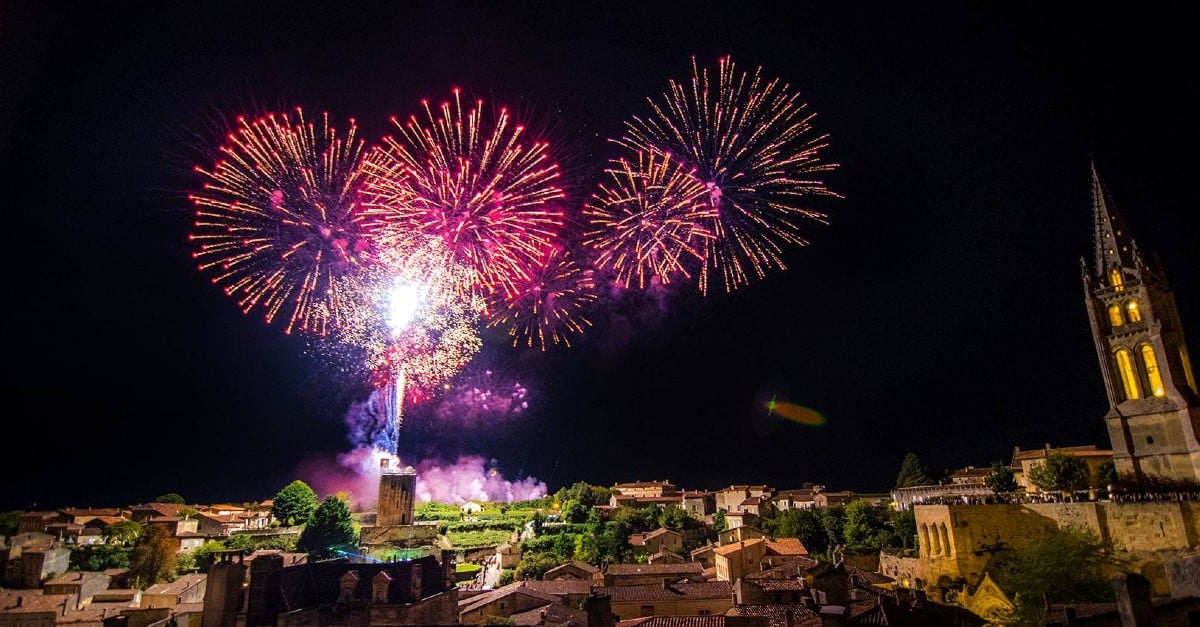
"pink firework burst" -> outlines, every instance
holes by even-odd
[[[485,110],[481,100],[465,111],[457,89],[452,100],[435,109],[425,102],[425,120],[412,116],[405,122],[393,119],[400,135],[384,139],[384,145],[368,156],[363,200],[382,246],[403,245],[416,239],[439,238],[445,245],[449,263],[470,269],[469,289],[480,295],[510,295],[542,259],[541,251],[553,244],[563,223],[563,213],[556,204],[564,195],[556,185],[560,169],[550,158],[547,143],[527,136],[525,128],[513,120],[505,108],[493,114]]]
[[[226,294],[234,297],[245,314],[260,306],[269,324],[283,312],[287,319],[285,333],[296,329],[322,336],[338,325],[347,297],[339,280],[356,272],[367,262],[370,246],[358,210],[356,192],[362,178],[363,142],[356,139],[353,119],[344,138],[339,137],[324,113],[317,124],[306,120],[300,108],[294,114],[270,115],[250,122],[239,118],[239,127],[219,150],[225,156],[211,169],[195,168],[205,180],[202,191],[189,196],[196,207],[194,230],[190,236],[201,271],[213,271],[213,282],[222,285]]]
[[[594,229],[586,234],[584,243],[597,249],[596,266],[602,269],[611,268],[616,274],[616,281],[627,288],[634,284],[643,290],[655,279],[664,284],[670,283],[672,275],[679,274],[690,278],[689,265],[700,266],[704,261],[703,249],[712,234],[706,227],[716,216],[705,186],[693,173],[666,155],[638,152],[636,161],[615,160],[606,171],[610,178],[592,197],[584,211]]]
[[[532,267],[528,275],[513,283],[512,290],[506,298],[497,301],[492,308],[496,312],[487,325],[507,328],[514,346],[537,346],[543,351],[550,344],[570,346],[570,336],[581,334],[592,324],[584,315],[585,308],[597,298],[591,269],[582,269],[565,249],[547,247],[538,263]]]

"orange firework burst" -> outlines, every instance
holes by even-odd
[[[596,266],[602,269],[613,268],[618,282],[627,287],[635,283],[640,290],[647,287],[654,278],[667,285],[674,273],[690,276],[687,266],[690,260],[702,265],[704,241],[713,237],[705,227],[717,214],[708,201],[708,193],[703,183],[667,155],[639,152],[634,163],[619,158],[606,171],[610,179],[609,184],[602,184],[584,211],[595,228],[586,234],[584,243],[597,249]]]
[[[558,166],[549,160],[547,143],[527,137],[524,127],[514,122],[505,108],[490,116],[479,101],[465,112],[457,89],[452,102],[443,103],[436,111],[425,102],[425,122],[412,115],[405,124],[393,118],[400,136],[384,138],[385,147],[375,150],[367,160],[364,204],[384,246],[402,245],[415,239],[438,238],[445,244],[449,264],[468,268],[473,275],[468,284],[475,293],[512,295],[517,283],[529,277],[545,249],[551,245],[563,223],[562,211],[552,204],[564,196],[555,183],[559,176]]]
[[[250,122],[239,118],[239,127],[219,150],[225,157],[210,170],[195,168],[206,179],[202,192],[189,196],[197,208],[192,239],[200,270],[216,272],[212,280],[236,299],[245,314],[261,306],[269,324],[284,310],[287,321],[285,331],[289,334],[295,329],[323,336],[338,323],[344,298],[337,279],[359,269],[366,261],[369,246],[359,219],[355,195],[362,175],[363,142],[355,138],[355,125],[352,119],[345,138],[339,138],[324,114],[317,125],[308,121],[297,107],[294,120],[289,114],[272,115]]]
[[[670,155],[688,167],[707,189],[708,201],[717,214],[708,223],[714,237],[704,240],[704,262],[698,279],[701,290],[707,292],[715,274],[728,292],[748,283],[754,277],[762,279],[770,268],[785,269],[782,255],[786,245],[807,245],[801,226],[804,221],[825,223],[826,214],[800,204],[811,196],[839,196],[813,175],[834,169],[837,165],[820,162],[819,152],[827,146],[827,135],[814,135],[811,123],[814,116],[791,88],[777,79],[765,79],[760,67],[752,74],[737,71],[729,58],[721,58],[715,79],[694,63],[691,83],[671,82],[661,101],[649,100],[653,114],[626,121],[627,134],[614,142],[632,151]]]

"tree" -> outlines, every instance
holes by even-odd
[[[123,546],[115,546],[100,544],[79,546],[71,549],[69,561],[71,570],[96,571],[101,571],[112,568],[128,569],[130,565],[130,557],[131,549]]]
[[[987,487],[997,494],[1016,492],[1019,488],[1013,471],[1008,465],[998,460],[993,462],[989,473],[985,478],[984,482]]]
[[[225,549],[232,550],[252,551],[256,548],[254,538],[248,534],[244,533],[235,533],[224,539],[222,543]]]
[[[318,507],[318,501],[316,493],[304,482],[300,480],[294,480],[275,495],[271,514],[286,525],[304,525],[309,522]]]
[[[561,513],[564,520],[571,523],[582,523],[586,521],[588,517],[589,507],[577,500],[573,499],[569,499],[563,502]]]
[[[1116,470],[1114,460],[1110,459],[1102,463],[1097,470],[1097,488],[1106,488],[1118,483],[1118,474]]]
[[[180,494],[172,492],[161,495],[155,498],[154,503],[170,504],[179,504],[181,505],[186,503],[186,501]]]
[[[136,541],[142,533],[142,528],[140,524],[131,520],[123,520],[111,524],[104,528],[101,533],[106,542],[124,545],[129,545]]]
[[[764,525],[764,530],[769,532],[776,537],[794,537],[799,538],[806,548],[814,555],[825,553],[829,546],[829,541],[819,515],[816,510],[795,508],[781,512]]]
[[[902,461],[901,468],[896,483],[896,488],[912,487],[922,485],[928,485],[932,483],[927,469],[920,461],[916,453],[908,452]]]
[[[875,506],[864,500],[857,500],[845,506],[845,521],[843,529],[843,533],[847,547],[854,549],[872,549],[876,550],[890,543],[892,533],[888,528],[886,511],[881,507]]]
[[[916,548],[917,540],[916,542],[917,529],[915,518],[915,513],[912,509],[895,511],[891,515],[892,534],[893,536],[892,545],[902,548]]]
[[[817,514],[823,529],[829,548],[839,545],[845,545],[846,541],[844,537],[843,530],[845,522],[845,511],[843,507],[839,506],[835,507],[825,507],[817,509]]]
[[[352,523],[351,515],[347,504],[332,494],[325,499],[312,515],[311,520],[302,533],[297,543],[297,548],[319,559],[331,557],[342,551],[352,552],[357,549],[358,539]]]
[[[718,509],[713,518],[713,530],[717,532],[723,531],[727,529],[726,511],[723,509]]]
[[[1000,587],[1013,596],[1017,609],[1017,617],[1022,623],[1041,624],[1041,611],[1045,600],[1055,603],[1111,602],[1113,595],[1112,588],[1103,574],[1102,567],[1107,563],[1113,563],[1109,549],[1099,538],[1087,531],[1065,528],[1036,538],[1026,549],[1014,550],[1000,561],[997,576]]]
[[[1042,490],[1053,491],[1072,491],[1086,489],[1088,485],[1089,473],[1086,463],[1079,457],[1059,452],[1049,452],[1046,457],[1044,463],[1033,468],[1030,472],[1030,480]]]
[[[14,534],[19,526],[19,521],[20,517],[24,512],[20,510],[13,510],[9,511],[0,512],[0,536],[6,537]]]
[[[199,514],[198,510],[192,507],[185,507],[180,509],[177,515],[184,519],[189,519]]]
[[[155,584],[173,579],[176,573],[177,547],[169,529],[162,525],[151,525],[144,530],[133,549],[130,556],[129,577],[142,589]]]

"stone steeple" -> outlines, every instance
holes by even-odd
[[[1093,162],[1091,169],[1093,194],[1093,222],[1095,245],[1095,274],[1083,273],[1087,308],[1110,408],[1105,416],[1118,472],[1140,480],[1151,476],[1200,481],[1200,400],[1176,304],[1161,268],[1153,270],[1145,264],[1132,235],[1102,183]]]

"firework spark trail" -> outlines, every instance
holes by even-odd
[[[425,101],[425,121],[412,116],[404,123],[392,118],[401,134],[384,139],[385,146],[372,152],[365,166],[364,206],[384,246],[403,246],[414,238],[436,237],[444,241],[449,263],[467,268],[472,276],[467,285],[474,294],[512,294],[516,282],[529,277],[530,269],[540,261],[544,250],[552,246],[563,223],[563,213],[553,202],[563,199],[563,191],[554,185],[560,174],[558,166],[550,161],[547,143],[525,138],[525,128],[513,121],[505,108],[492,117],[484,112],[482,100],[464,112],[459,91],[455,89],[453,103],[445,102],[436,111]]]
[[[359,217],[355,194],[362,178],[363,142],[357,139],[353,119],[344,138],[339,138],[325,113],[317,124],[307,121],[298,107],[294,119],[287,114],[272,115],[250,122],[240,117],[239,128],[219,150],[225,156],[210,170],[195,168],[205,180],[202,192],[189,196],[197,209],[193,232],[188,238],[195,243],[199,270],[215,272],[212,282],[223,285],[226,295],[235,296],[244,314],[262,306],[269,324],[283,311],[287,317],[286,334],[296,329],[322,336],[342,322],[342,309],[348,296],[338,289],[338,278],[357,271],[365,263],[370,245]]]
[[[835,169],[837,164],[821,163],[819,152],[827,146],[827,135],[813,135],[813,115],[789,86],[776,79],[766,80],[760,67],[752,74],[737,71],[730,57],[720,59],[715,80],[693,60],[693,75],[689,84],[671,81],[661,100],[648,99],[653,114],[626,121],[626,135],[612,141],[630,151],[666,154],[692,168],[708,192],[708,201],[718,215],[707,223],[714,237],[704,240],[704,261],[699,274],[699,288],[706,294],[716,276],[727,292],[749,283],[755,277],[762,280],[770,269],[786,269],[782,256],[786,245],[806,246],[801,227],[805,221],[826,223],[826,214],[799,204],[813,196],[841,197],[813,175]]]
[[[570,336],[582,334],[591,324],[582,311],[597,298],[591,270],[580,268],[566,249],[548,248],[537,265],[531,268],[528,275],[514,282],[510,296],[496,302],[490,309],[495,312],[487,326],[507,328],[515,348],[523,344],[529,347],[537,346],[544,351],[549,344],[570,346]]]
[[[363,350],[367,367],[377,372],[379,387],[400,383],[399,376],[403,375],[403,384],[394,388],[404,394],[395,401],[401,405],[404,400],[419,401],[429,397],[436,386],[454,376],[483,346],[478,332],[483,303],[480,297],[464,297],[460,285],[471,278],[466,269],[443,265],[445,257],[440,240],[430,239],[424,245],[406,250],[381,249],[377,265],[354,278],[356,294],[353,307],[348,306],[348,323],[338,329],[335,337],[338,341]],[[396,328],[390,319],[397,287],[412,290],[411,298],[420,305],[411,312],[412,320]]]
[[[638,289],[646,289],[655,278],[662,284],[669,284],[674,273],[689,278],[688,261],[702,264],[704,241],[713,237],[704,225],[716,218],[716,211],[708,201],[708,191],[702,182],[668,155],[638,151],[636,161],[616,159],[606,171],[610,180],[608,184],[601,184],[599,192],[593,195],[584,211],[594,229],[585,234],[584,243],[599,251],[595,261],[598,268],[615,270],[617,281],[627,288],[636,283]]]

